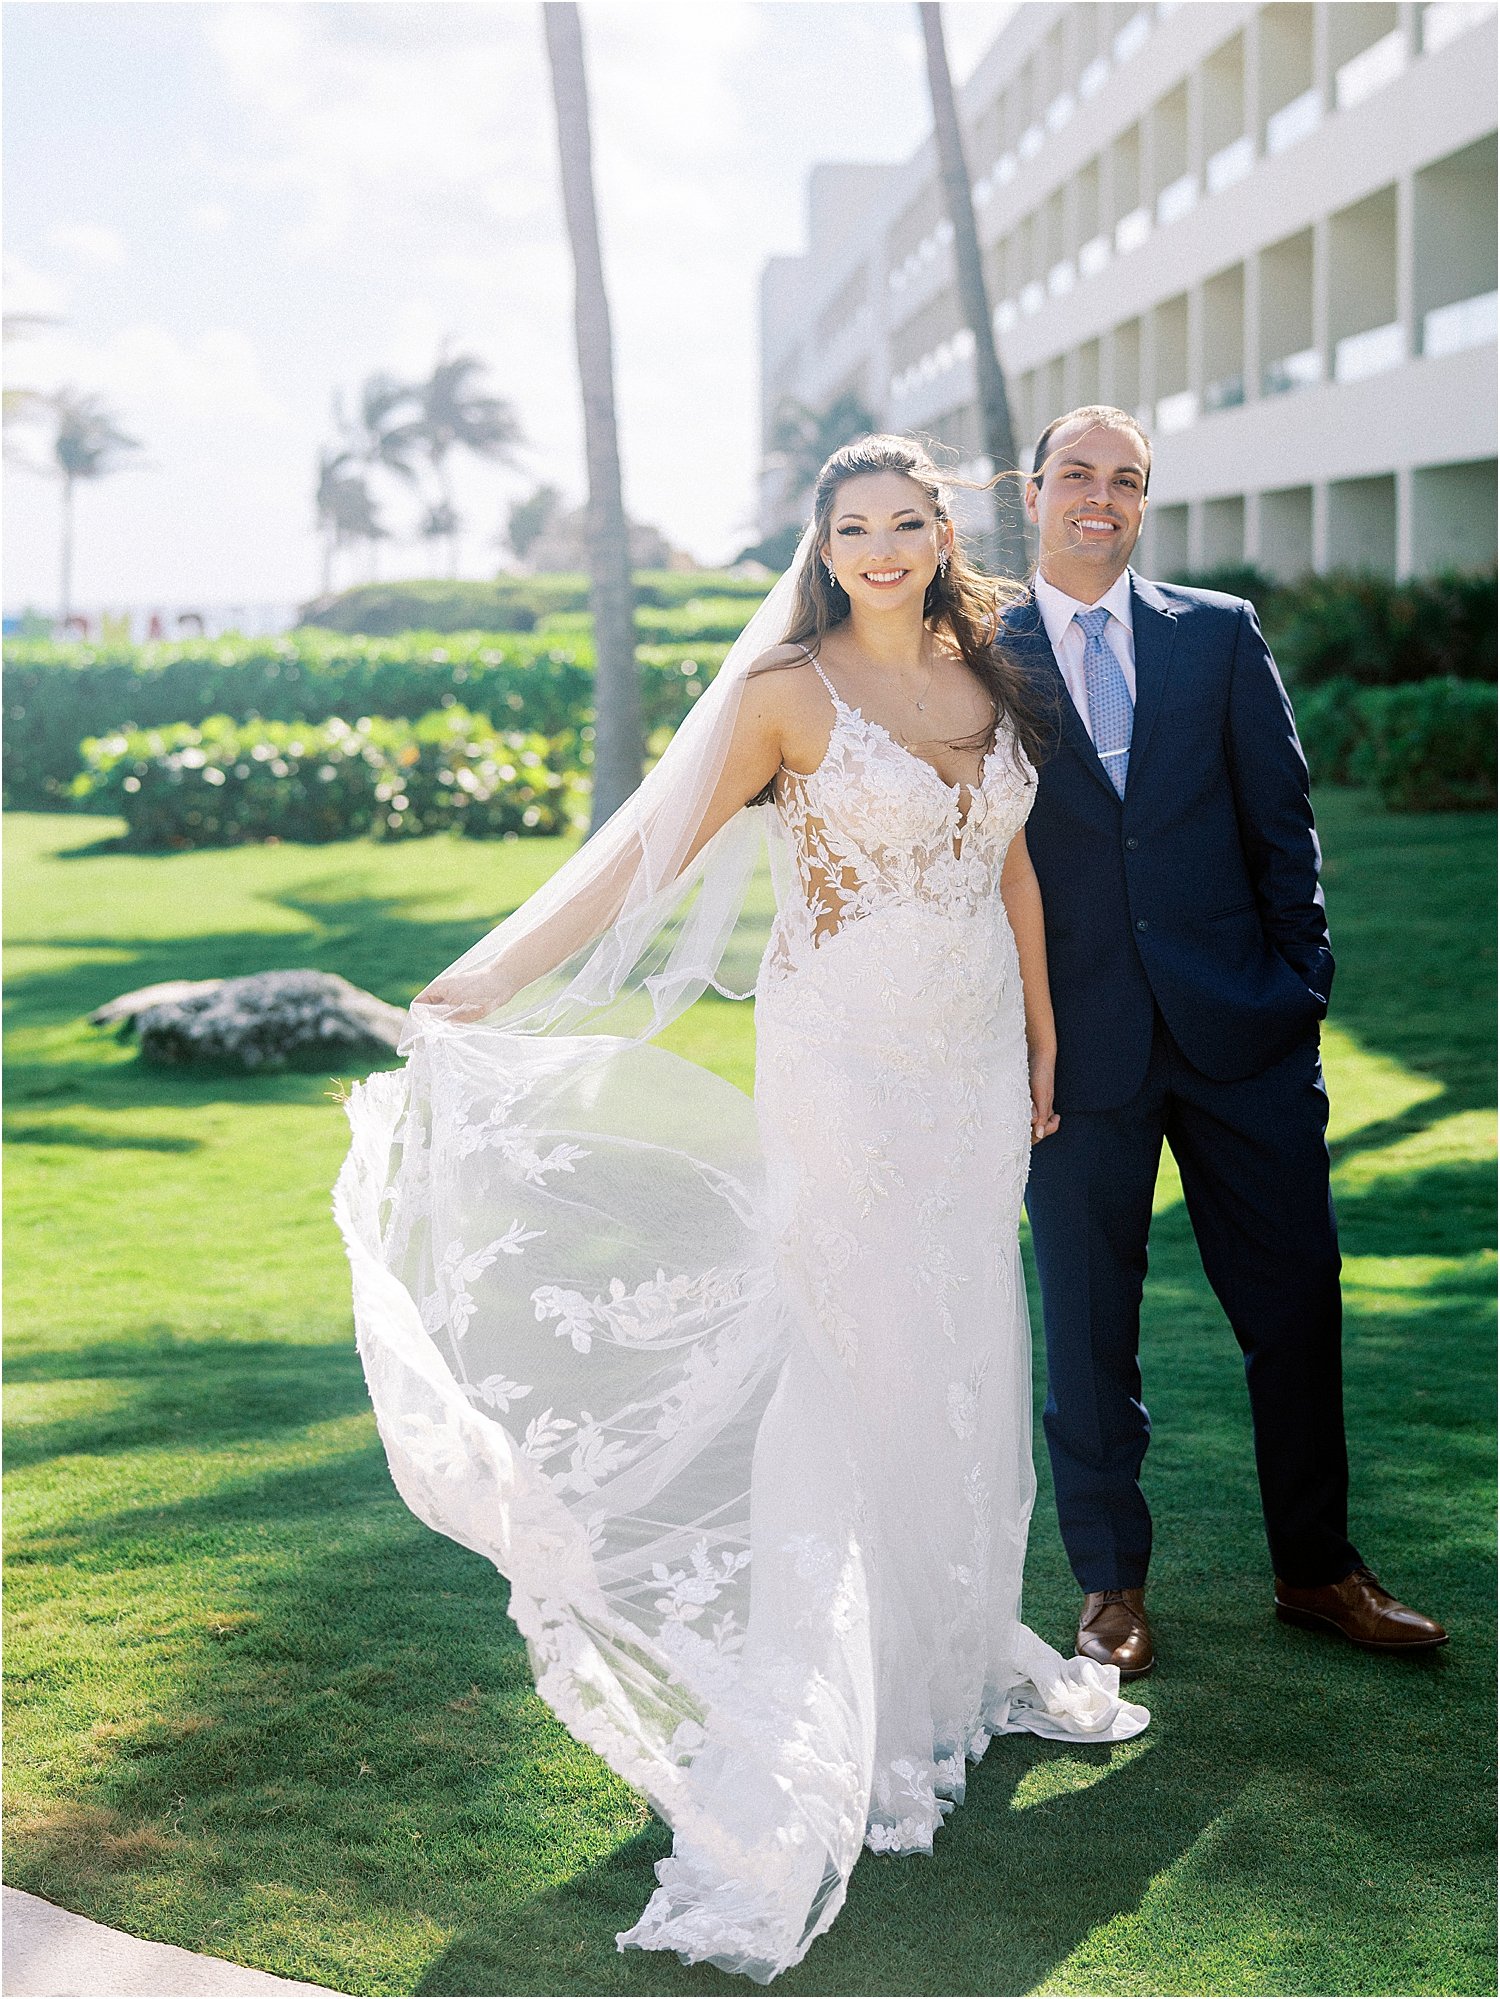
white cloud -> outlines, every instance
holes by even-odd
[[[48,233],[49,245],[70,261],[87,269],[109,269],[122,267],[127,262],[127,251],[124,239],[119,232],[106,226],[90,223],[71,223],[54,226]]]
[[[546,125],[540,25],[531,6],[482,7],[462,5],[309,7],[296,0],[273,6],[230,1],[211,12],[207,31],[233,91],[259,121],[260,159],[244,171],[251,185],[293,193],[303,205],[296,241],[302,252],[371,243],[420,207],[429,232],[461,240],[465,225],[481,219],[533,220],[547,207],[533,165],[552,139]]]
[[[223,326],[186,339],[159,323],[136,320],[102,340],[89,340],[65,325],[41,330],[27,349],[28,378],[48,390],[71,384],[100,393],[114,405],[125,428],[133,432],[173,432],[185,426],[226,432],[284,430],[291,421],[291,411],[268,383],[253,343],[243,331]]]
[[[198,227],[211,234],[222,234],[230,228],[233,218],[230,208],[222,202],[209,200],[197,203],[192,207],[191,216]]]
[[[41,269],[17,253],[9,252],[5,255],[3,284],[6,318],[28,319],[34,316],[44,318],[61,317],[68,308],[68,293],[62,283],[52,274]]]

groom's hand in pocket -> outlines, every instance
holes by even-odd
[[[1053,1095],[1056,1057],[1054,1051],[1033,1051],[1029,1058],[1031,1104],[1032,1108],[1031,1135],[1033,1144],[1038,1143],[1058,1130],[1061,1119],[1053,1108]]]

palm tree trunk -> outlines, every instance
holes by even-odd
[[[919,0],[918,9],[923,32],[934,124],[947,212],[953,231],[954,256],[962,314],[974,337],[974,353],[984,448],[996,473],[1014,474],[1016,450],[1004,376],[997,353],[957,109],[946,52],[938,0]],[[1024,532],[1019,479],[1007,476],[996,488],[996,561],[1001,574],[1019,579],[1029,568]]]
[[[61,519],[60,551],[59,622],[65,624],[71,614],[73,553],[74,499],[74,479],[65,473],[63,477]]]
[[[594,630],[596,706],[591,830],[596,830],[639,786],[643,769],[641,702],[635,655],[634,602],[628,531],[622,496],[609,311],[603,276],[593,178],[587,85],[579,11],[573,0],[548,0],[543,9],[558,131],[562,187],[575,272],[575,327],[583,403],[589,482],[588,517],[590,600]]]

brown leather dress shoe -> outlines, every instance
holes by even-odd
[[[1122,1681],[1136,1679],[1150,1672],[1155,1662],[1153,1636],[1145,1609],[1143,1587],[1086,1593],[1076,1636],[1076,1654],[1103,1664],[1118,1667]]]
[[[1448,1634],[1440,1624],[1396,1600],[1363,1565],[1341,1581],[1315,1588],[1297,1588],[1276,1578],[1274,1586],[1276,1616],[1283,1621],[1316,1630],[1332,1630],[1362,1649],[1385,1652],[1414,1652],[1434,1649],[1448,1643]]]

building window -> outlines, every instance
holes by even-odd
[[[1107,219],[1116,250],[1122,254],[1139,246],[1150,234],[1151,223],[1150,208],[1146,206],[1141,174],[1141,134],[1138,126],[1131,128],[1117,138],[1111,150],[1112,213]]]
[[[1068,399],[1072,407],[1081,407],[1099,403],[1101,395],[1100,341],[1096,338],[1082,343],[1073,353],[1072,387]]]
[[[1395,575],[1397,542],[1396,482],[1393,473],[1374,477],[1329,482],[1326,567]]]
[[[1209,56],[1202,68],[1202,147],[1206,162],[1205,182],[1210,193],[1219,192],[1249,171],[1254,161],[1254,138],[1246,131],[1245,106],[1245,51],[1243,34],[1235,36]]]
[[[1151,526],[1150,561],[1152,570],[1166,580],[1179,579],[1189,572],[1189,509],[1185,503],[1150,507],[1146,518]]]
[[[1340,110],[1350,109],[1369,98],[1402,73],[1406,62],[1406,36],[1400,24],[1400,8],[1394,4],[1363,4],[1363,0],[1346,0],[1328,10],[1329,59],[1334,73],[1334,102]]]
[[[1436,357],[1495,341],[1497,268],[1496,139],[1494,134],[1418,172],[1414,182],[1413,274],[1414,308],[1423,354]]]
[[[1265,119],[1265,141],[1268,154],[1283,151],[1317,128],[1323,108],[1314,73],[1314,7],[1299,0],[1278,0],[1278,4],[1260,8],[1260,101]]]
[[[1263,358],[1262,392],[1276,394],[1316,384],[1322,377],[1322,357],[1313,343],[1313,236],[1309,228],[1260,252],[1260,351]]]
[[[1188,340],[1188,299],[1184,293],[1158,304],[1153,313],[1155,420],[1156,428],[1167,434],[1187,428],[1198,419],[1198,400],[1190,384]]]
[[[1151,201],[1158,222],[1164,227],[1188,214],[1196,203],[1198,184],[1188,159],[1188,115],[1187,90],[1185,82],[1162,98],[1152,114],[1153,156],[1153,182]]]
[[[1208,279],[1203,290],[1203,348],[1202,359],[1203,405],[1207,412],[1237,406],[1245,401],[1244,360],[1244,330],[1245,302],[1244,266],[1237,265]]]
[[[1242,495],[1211,499],[1204,503],[1201,512],[1201,563],[1204,568],[1225,568],[1242,564],[1245,556],[1245,502]]]
[[[1141,400],[1140,350],[1141,346],[1141,329],[1139,320],[1133,320],[1116,327],[1108,338],[1109,350],[1109,378],[1106,393],[1112,404],[1133,413],[1139,412]]]
[[[1259,502],[1259,566],[1281,581],[1293,581],[1309,573],[1313,566],[1313,493],[1310,485],[1262,493]]]
[[[1333,349],[1335,379],[1341,382],[1360,381],[1400,364],[1406,356],[1406,331],[1397,319],[1396,190],[1392,185],[1329,218],[1328,330]]]
[[[1412,476],[1411,556],[1414,573],[1427,574],[1442,570],[1483,568],[1493,564],[1497,537],[1497,462],[1492,458],[1475,462],[1419,468]]]

